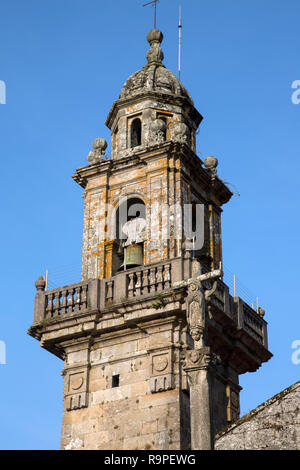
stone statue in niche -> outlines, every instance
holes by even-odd
[[[101,138],[96,138],[92,144],[93,150],[89,152],[88,157],[90,164],[99,163],[97,162],[102,162],[104,158],[106,147],[107,149],[107,143],[105,139]]]

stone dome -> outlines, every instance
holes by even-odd
[[[119,98],[121,99],[131,97],[149,91],[155,91],[161,93],[184,97],[188,99],[193,104],[192,98],[175,75],[162,64],[162,61],[164,56],[160,46],[163,39],[163,34],[158,30],[151,30],[148,34],[147,39],[151,47],[147,54],[148,64],[142,67],[142,69],[136,72],[128,78],[123,87]]]

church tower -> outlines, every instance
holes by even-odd
[[[214,435],[239,417],[239,374],[255,371],[271,357],[267,342],[267,327],[262,309],[254,310],[240,298],[231,296],[227,285],[223,282],[221,228],[222,207],[230,200],[232,193],[217,174],[218,159],[210,156],[202,162],[196,154],[196,132],[203,118],[195,107],[192,98],[172,72],[163,66],[162,33],[155,28],[148,33],[147,64],[127,80],[107,117],[106,124],[111,131],[111,156],[106,155],[107,142],[100,138],[96,139],[88,156],[88,164],[76,170],[73,178],[84,190],[84,216],[82,262],[82,277],[79,283],[45,291],[45,280],[41,276],[37,281],[33,323],[28,333],[38,339],[42,347],[64,360],[63,418],[61,444],[62,449],[214,449]]]

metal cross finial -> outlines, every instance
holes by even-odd
[[[161,2],[159,1],[161,0],[153,0],[143,5],[143,7],[150,5],[154,6],[155,9],[154,14],[154,29],[156,29],[156,15],[157,3]]]

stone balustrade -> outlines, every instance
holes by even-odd
[[[89,310],[94,310],[98,308],[99,298],[99,280],[94,280],[84,281],[75,284],[64,286],[63,287],[45,291],[45,283],[42,277],[36,282],[37,292],[35,299],[34,312],[34,324],[53,319],[57,319],[60,317],[74,316]]]
[[[69,314],[74,314],[78,313],[87,309],[88,301],[88,282],[84,282],[75,284],[45,292],[45,302],[46,318],[50,318],[55,316],[59,316]]]
[[[147,268],[143,267],[126,274],[127,278],[127,294],[128,298],[137,297],[141,295],[150,294],[161,292],[167,290],[171,289],[171,263],[166,263],[153,266]]]
[[[236,300],[238,311],[238,327],[246,332],[257,341],[262,344],[268,349],[267,338],[267,324],[260,315],[241,299],[239,297],[234,299]]]
[[[180,258],[166,262],[161,262],[147,267],[143,266],[118,273],[111,278],[102,280],[97,279],[84,281],[52,290],[45,290],[45,281],[41,277],[36,283],[37,291],[34,310],[34,324],[53,319],[75,316],[94,311],[105,311],[113,306],[137,299],[141,296],[155,296],[172,291],[172,285],[190,277],[189,271]],[[212,306],[219,311],[218,315],[225,315],[237,329],[247,333],[255,341],[267,348],[267,324],[261,316],[240,298],[231,296],[227,285],[218,279],[216,289],[211,298]]]

